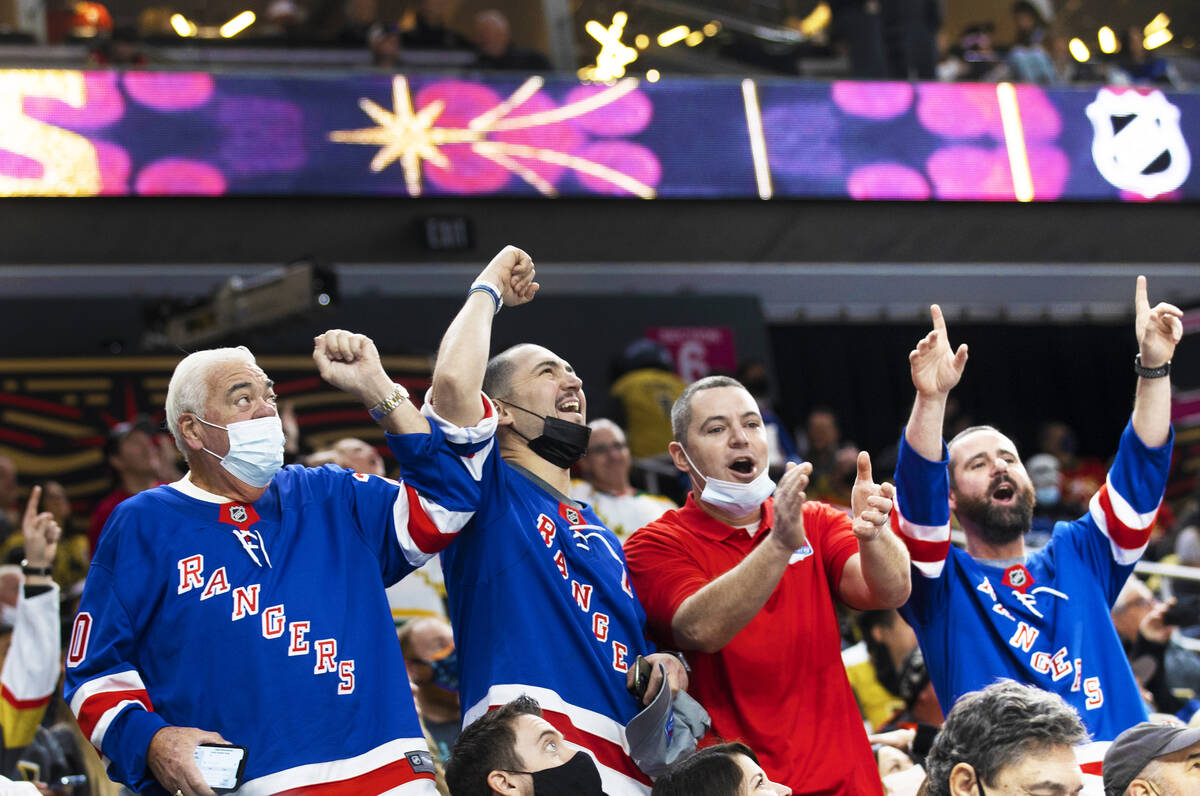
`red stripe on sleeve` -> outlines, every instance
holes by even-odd
[[[908,550],[912,560],[924,563],[935,563],[943,561],[947,558],[951,544],[950,540],[935,542],[916,539],[907,535],[900,531],[899,535]]]
[[[1112,506],[1107,483],[1098,491],[1099,501],[1105,515],[1108,536],[1116,545],[1126,550],[1135,550],[1146,545],[1154,525],[1153,520],[1145,529],[1134,529],[1124,524],[1117,516]]]
[[[651,781],[636,765],[620,745],[577,728],[566,714],[543,710],[543,717],[557,729],[567,741],[591,752],[599,763],[649,786]]]
[[[436,554],[449,545],[453,541],[457,534],[442,534],[433,521],[422,507],[418,492],[408,483],[404,484],[408,496],[409,516],[407,527],[407,531],[411,539],[422,552],[429,554]]]
[[[11,692],[7,686],[0,686],[0,698],[18,710],[27,710],[41,707],[49,703],[52,694],[47,694],[46,696],[27,700],[20,700]]]
[[[98,693],[86,700],[81,707],[77,719],[84,736],[90,740],[96,725],[107,711],[124,701],[133,700],[142,704],[146,710],[154,710],[147,692],[139,689],[134,690],[112,691]]]

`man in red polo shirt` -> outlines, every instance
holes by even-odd
[[[726,740],[741,740],[758,752],[767,775],[803,794],[881,794],[882,788],[857,706],[842,664],[834,597],[857,609],[899,607],[910,591],[909,555],[887,526],[893,488],[871,482],[869,457],[862,453],[852,499],[855,519],[825,504],[804,500],[810,465],[791,465],[776,487],[769,477],[766,435],[756,402],[740,383],[727,377],[708,377],[689,386],[671,409],[674,440],[668,448],[677,468],[689,475],[693,488],[684,507],[637,531],[624,545],[628,566],[656,642],[689,652],[693,670],[689,691],[711,713],[714,730]]]

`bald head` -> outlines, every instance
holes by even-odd
[[[483,384],[483,391],[489,396],[495,398],[504,398],[510,393],[512,381],[519,355],[526,349],[536,347],[532,344],[522,343],[510,347],[492,357],[487,364]]]

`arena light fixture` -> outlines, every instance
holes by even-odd
[[[1118,40],[1113,29],[1108,26],[1102,26],[1098,32],[1098,39],[1099,47],[1102,53],[1110,55],[1116,53],[1119,48]]]
[[[830,6],[825,2],[821,2],[814,8],[810,14],[800,21],[798,26],[800,31],[803,35],[811,37],[816,35],[829,26],[832,20],[832,14]]]
[[[253,11],[247,10],[240,13],[222,25],[219,30],[219,35],[223,38],[230,38],[234,37],[243,31],[255,22],[256,16]]]
[[[1087,62],[1090,57],[1090,52],[1082,40],[1076,37],[1071,39],[1068,45],[1069,52],[1075,60],[1081,63]]]
[[[1173,40],[1173,33],[1168,29],[1164,28],[1155,31],[1145,37],[1143,45],[1146,50],[1152,50],[1162,46]]]
[[[705,36],[711,37],[715,36],[720,32],[721,26],[719,22],[714,20],[704,25],[702,29]]]
[[[197,26],[179,13],[175,13],[170,18],[170,24],[178,36],[183,37],[191,37],[196,35],[197,31]]]
[[[657,69],[649,69],[646,73],[645,77],[647,81],[653,83],[658,82],[661,76]]]
[[[1164,13],[1159,12],[1145,27],[1143,31],[1145,36],[1148,37],[1157,32],[1168,28],[1171,21],[1169,17]]]
[[[680,25],[657,34],[657,42],[660,47],[668,47],[686,39],[691,32],[689,28],[685,25]]]
[[[635,38],[634,42],[637,49],[644,50],[648,48],[650,43],[649,37],[645,34],[638,34]]]
[[[684,42],[688,47],[695,47],[705,40],[705,35],[701,30],[691,32],[685,37]]]
[[[612,24],[606,27],[597,20],[588,20],[585,26],[585,31],[602,46],[594,64],[579,69],[577,73],[582,80],[607,82],[624,76],[627,66],[635,61],[638,56],[637,50],[624,44],[621,40],[629,16],[624,11],[613,14]]]

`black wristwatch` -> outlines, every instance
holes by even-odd
[[[1135,372],[1139,377],[1151,379],[1165,377],[1169,375],[1171,362],[1169,361],[1160,366],[1152,368],[1141,365],[1140,353],[1135,356],[1134,368]]]
[[[26,560],[22,560],[21,565],[23,573],[28,576],[51,576],[52,572],[52,566],[38,567],[33,566]]]

